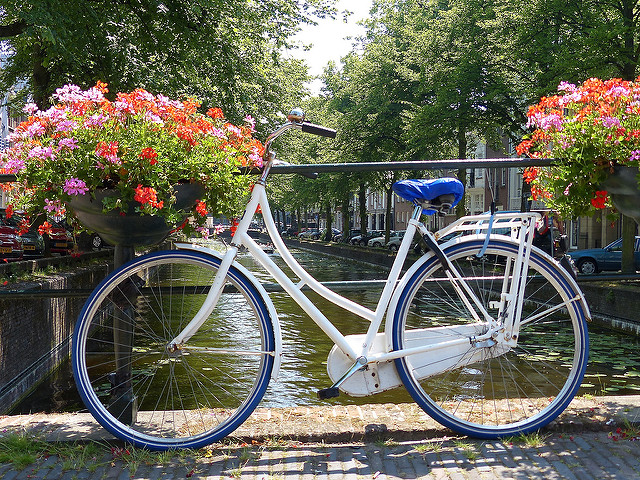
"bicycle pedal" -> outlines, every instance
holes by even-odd
[[[330,387],[328,388],[322,389],[317,391],[318,398],[322,400],[338,397],[340,395],[339,388],[335,387]]]

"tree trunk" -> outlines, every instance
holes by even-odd
[[[461,159],[466,158],[467,153],[467,149],[466,130],[460,126],[458,133],[458,158]],[[465,205],[466,201],[466,191],[462,198],[455,208],[456,218],[462,218],[466,213]],[[466,178],[467,174],[466,169],[458,169],[457,173],[457,177],[462,183],[466,187]]]
[[[325,241],[331,241],[332,237],[332,222],[333,218],[332,215],[331,202],[329,201],[328,200],[325,206],[326,210],[326,230],[324,238]]]
[[[349,243],[350,237],[350,213],[349,209],[350,197],[351,195],[349,191],[344,193],[342,201],[342,214],[343,212],[342,221],[342,243]]]
[[[363,182],[359,186],[358,196],[359,204],[359,213],[360,219],[361,235],[365,235],[367,231],[367,219],[366,196],[366,186]]]
[[[634,254],[635,245],[636,223],[634,219],[625,215],[621,215],[622,229],[622,264],[621,269],[623,273],[635,273]]]
[[[40,43],[35,43],[33,46],[33,75],[32,79],[33,85],[33,100],[40,110],[45,110],[49,107],[48,103],[49,97],[49,92],[51,88],[51,76],[49,71],[43,66],[44,56],[44,51]]]
[[[392,207],[393,203],[393,193],[392,186],[393,182],[391,182],[387,189],[386,207],[385,224],[385,243],[389,241],[391,228],[393,217]]]

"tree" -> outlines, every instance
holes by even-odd
[[[283,61],[280,51],[288,46],[289,38],[299,27],[300,23],[309,23],[315,15],[322,16],[333,11],[334,0],[310,0],[294,3],[283,0],[258,0],[251,2],[224,2],[220,0],[171,0],[164,2],[153,0],[70,0],[53,4],[47,0],[24,1],[4,0],[0,13],[0,39],[5,39],[12,53],[0,73],[0,91],[7,92],[18,85],[20,100],[30,95],[41,108],[46,106],[51,93],[58,87],[70,82],[89,88],[98,80],[109,83],[112,91],[124,91],[140,87],[170,96],[195,95],[212,106],[222,106],[231,120],[241,118],[248,111],[273,111],[290,89],[291,82],[283,82],[280,72],[297,70],[296,81],[302,77],[300,63]]]

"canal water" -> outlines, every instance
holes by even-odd
[[[336,399],[320,401],[317,397],[316,390],[330,386],[330,381],[326,372],[326,358],[333,345],[329,339],[301,309],[283,291],[270,294],[281,322],[284,350],[284,356],[279,378],[270,385],[260,406],[285,407],[297,405],[386,403],[412,402],[411,398],[405,390],[401,388],[368,397],[355,398],[342,395]],[[640,338],[630,336],[590,326],[590,361],[582,387],[578,394],[605,395],[640,394],[640,361],[637,353],[640,346]],[[79,411],[85,409],[77,394],[69,364],[64,364],[11,413]],[[304,251],[292,251],[299,262],[320,281],[384,279],[389,269],[346,259]],[[330,303],[311,292],[310,297],[343,334],[365,333],[368,322]],[[348,290],[340,293],[347,297],[370,308],[374,308],[379,298],[382,286],[372,288]],[[251,257],[241,254],[239,261],[257,275],[265,284],[272,281],[268,274],[255,264]],[[287,268],[276,253],[272,257],[286,272]]]

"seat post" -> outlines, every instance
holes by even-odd
[[[412,217],[413,220],[419,221],[420,218],[422,214],[423,208],[421,205],[416,205],[413,212]]]

